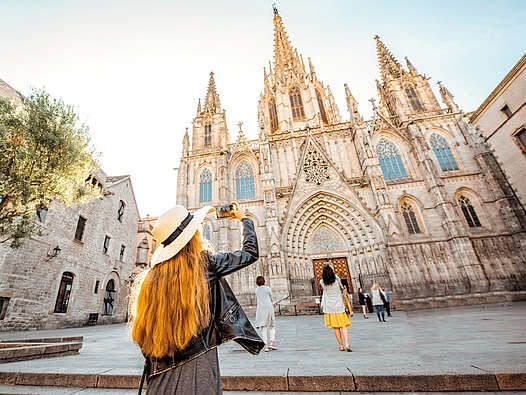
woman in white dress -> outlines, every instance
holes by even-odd
[[[266,346],[264,351],[278,350],[275,343],[275,320],[274,307],[272,301],[272,295],[270,287],[265,286],[265,278],[262,276],[257,276],[256,281],[257,287],[255,292],[256,294],[257,305],[256,312],[255,327],[261,330]]]

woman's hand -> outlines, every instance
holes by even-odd
[[[232,216],[230,217],[231,219],[235,218],[241,221],[245,216],[238,210],[232,210]]]

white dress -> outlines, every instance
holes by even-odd
[[[274,327],[275,323],[275,319],[274,308],[272,302],[272,296],[271,291],[269,287],[264,285],[256,288],[255,295],[256,293],[257,306],[256,313],[255,326],[256,328],[267,327]]]

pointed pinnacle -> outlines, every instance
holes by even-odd
[[[384,83],[390,80],[400,77],[402,72],[402,68],[400,64],[394,57],[390,51],[387,48],[378,35],[375,35],[374,38],[376,42],[377,55],[380,68],[380,72]]]

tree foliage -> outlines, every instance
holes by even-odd
[[[87,127],[79,122],[78,117],[72,106],[64,104],[62,100],[52,98],[43,90],[33,90],[29,96],[22,98],[22,104],[18,105],[11,101],[0,98],[0,243],[10,241],[12,247],[18,247],[24,239],[39,232],[34,220],[37,207],[47,207],[55,200],[67,205],[85,201],[100,192],[85,180],[98,168],[91,146]]]

